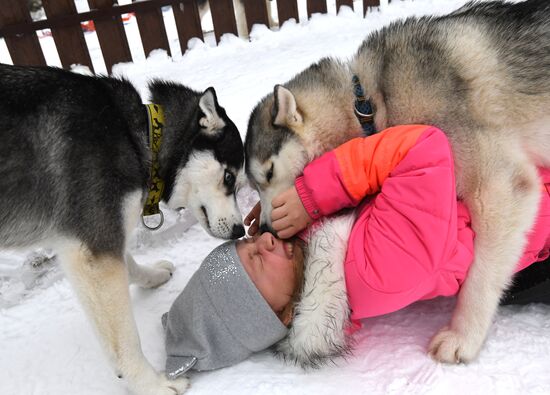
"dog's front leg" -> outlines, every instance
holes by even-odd
[[[163,375],[156,373],[143,355],[131,307],[128,283],[128,274],[124,260],[107,254],[100,256],[91,254],[89,250],[81,245],[74,245],[63,250],[60,254],[61,261],[69,278],[73,285],[79,298],[95,327],[102,343],[116,370],[116,374],[127,382],[128,386],[135,395],[173,395],[183,393],[188,385],[187,379],[169,380]]]
[[[152,266],[146,266],[138,264],[130,254],[126,253],[125,259],[127,264],[130,282],[145,288],[153,288],[163,284],[169,280],[175,268],[171,262],[163,260],[157,262]]]
[[[477,356],[486,337],[504,290],[509,284],[526,242],[526,234],[533,225],[537,210],[539,198],[539,183],[536,169],[521,153],[518,145],[514,145],[515,152],[510,152],[507,156],[504,149],[493,142],[481,143],[476,146],[478,155],[468,163],[476,165],[465,166],[465,173],[461,175],[460,181],[465,188],[464,198],[472,216],[472,226],[475,231],[474,260],[458,296],[457,304],[449,326],[439,331],[431,341],[428,352],[437,360],[449,363],[468,362]]]

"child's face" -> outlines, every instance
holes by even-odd
[[[294,252],[294,247],[293,243],[275,238],[271,233],[266,232],[261,235],[238,241],[236,246],[237,252],[244,268],[259,291],[267,302],[275,312],[279,312],[289,303],[294,292],[295,276],[293,256]]]

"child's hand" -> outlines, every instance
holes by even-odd
[[[275,197],[272,201],[272,205],[273,209],[271,214],[272,228],[277,232],[277,236],[283,239],[291,237],[307,227],[312,222],[311,218],[304,207],[295,187],[293,187]]]
[[[258,233],[259,228],[261,209],[261,205],[258,201],[255,206],[251,210],[249,214],[245,217],[244,222],[245,226],[249,226],[248,231],[248,236],[253,236]]]

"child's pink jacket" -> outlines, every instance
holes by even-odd
[[[360,205],[357,218],[350,235],[345,265],[346,286],[353,320],[389,313],[402,308],[418,300],[456,294],[472,262],[474,233],[471,228],[468,210],[456,197],[452,153],[446,136],[438,128],[422,125],[407,125],[390,128],[367,138],[356,138],[322,156],[308,165],[295,184],[305,208],[313,219],[334,213],[342,208]],[[548,257],[550,249],[550,169],[540,169],[541,183],[541,201],[538,216],[517,270]]]

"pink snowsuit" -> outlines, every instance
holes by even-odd
[[[465,278],[473,259],[474,232],[471,228],[469,212],[463,203],[457,200],[452,152],[445,134],[435,127],[422,125],[406,125],[390,128],[369,137],[354,139],[320,157],[305,167],[303,175],[296,179],[295,185],[307,211],[314,219],[334,213],[345,207],[358,207],[358,215],[350,235],[345,263],[345,277],[352,320],[390,313],[419,300],[456,294]],[[550,169],[539,169],[541,180],[541,199],[536,223],[528,237],[528,243],[517,267],[518,271],[537,261],[547,259],[550,249]]]

